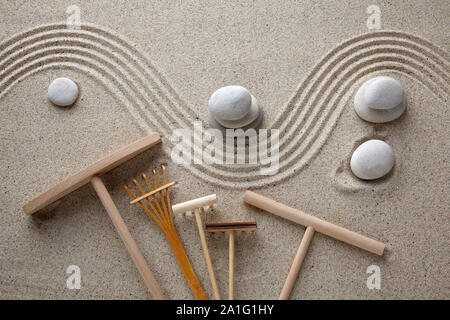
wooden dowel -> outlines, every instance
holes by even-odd
[[[217,283],[212,264],[209,251],[206,240],[205,235],[203,228],[203,225],[200,213],[200,211],[197,207],[194,211],[198,228],[200,236],[202,246],[205,260],[206,262],[207,268],[209,275],[214,294],[216,300],[221,300],[220,295]]]
[[[173,186],[177,183],[175,181],[170,183],[169,183],[158,188],[150,192],[138,197],[130,202],[130,204],[134,204],[147,198],[163,190]]]
[[[234,261],[235,241],[235,234],[234,230],[230,230],[229,233],[229,300],[234,300]]]
[[[357,233],[331,223],[305,213],[297,209],[292,208],[251,191],[247,190],[244,195],[244,201],[247,203],[269,212],[307,227],[312,226],[314,230],[360,248],[378,255],[383,255],[385,244]]]
[[[165,298],[160,288],[148,266],[144,258],[127,228],[120,214],[104,184],[101,178],[97,176],[91,177],[91,183],[98,195],[104,207],[112,221],[112,222],[120,236],[137,268],[154,299],[161,300]]]
[[[291,292],[298,277],[301,267],[314,234],[314,228],[310,226],[306,228],[306,230],[299,247],[283,287],[279,299],[281,300],[285,300],[289,299]]]
[[[193,211],[195,209],[205,207],[212,207],[213,203],[217,203],[217,198],[216,194],[212,194],[207,196],[188,201],[178,204],[172,206],[173,213],[175,214],[184,213],[189,211]]]

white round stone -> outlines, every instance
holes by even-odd
[[[61,106],[69,106],[74,103],[78,96],[78,87],[75,82],[67,78],[61,77],[63,78],[58,78],[53,81],[50,85],[48,89],[48,96],[47,94],[49,100],[56,105]]]
[[[404,92],[400,82],[392,78],[383,76],[371,79],[364,83],[357,92],[354,98],[354,108],[359,117],[367,121],[375,123],[383,123],[395,120],[402,115],[406,108],[406,104],[404,100]]]
[[[226,133],[226,129],[230,129],[232,128],[227,128],[223,126],[214,118],[210,112],[208,114],[208,121],[211,127],[217,129],[218,129],[224,134]],[[246,126],[240,128],[238,129],[242,129],[242,132],[245,133],[245,131],[249,129],[258,127],[261,123],[263,119],[263,113],[264,112],[260,111],[257,118],[252,122]],[[235,132],[236,136],[240,136],[239,134]],[[238,130],[236,129],[231,129],[234,130]]]
[[[390,77],[385,76],[381,76],[370,80],[369,81],[365,90],[364,98],[366,103],[369,108],[376,109],[391,109],[396,107],[403,102],[403,96],[404,94],[402,86],[400,82]]]
[[[239,120],[245,117],[250,112],[252,99],[250,92],[242,86],[226,86],[215,91],[210,98],[208,104],[209,110],[216,120],[232,120]]]
[[[255,121],[258,117],[260,113],[260,109],[258,103],[256,99],[253,95],[251,95],[251,99],[252,99],[250,112],[242,118],[238,120],[220,120],[216,118],[216,121],[221,125],[226,128],[239,128],[244,127],[250,124]]]
[[[362,143],[354,152],[351,158],[350,165],[352,172],[359,178],[365,180],[372,180],[380,178],[389,173],[393,167],[395,159],[393,150],[386,142],[374,139]]]

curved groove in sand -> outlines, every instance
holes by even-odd
[[[72,46],[69,47],[58,47],[59,52],[58,50],[57,52],[73,53],[74,50],[76,52],[75,48]],[[42,56],[41,51],[43,50],[39,51],[31,50],[34,54],[27,60],[34,61],[35,61],[37,57]],[[89,55],[89,52],[84,49],[80,47],[81,53],[84,50],[86,55]],[[52,52],[52,49],[46,46],[45,45],[46,49],[42,51],[47,51]],[[139,96],[139,90],[134,89],[135,93]],[[20,59],[19,59],[16,65],[21,65]],[[10,70],[6,70],[6,74],[10,74]],[[38,64],[40,65],[43,63],[40,61],[38,61]],[[58,43],[62,43],[60,42],[63,41],[58,39]],[[242,177],[242,174],[238,175]],[[122,78],[123,76],[119,77]]]
[[[52,67],[56,69],[58,65],[65,65],[67,64],[63,61],[59,61],[55,63],[55,62],[48,64],[46,63],[43,67],[43,68],[47,68],[47,66]],[[76,69],[86,69],[84,68],[78,64],[68,64],[68,66],[73,68]],[[371,71],[375,72],[387,69],[385,65],[382,65],[377,68]],[[212,178],[207,180],[208,181],[212,183],[218,184],[222,181],[217,179]],[[302,160],[302,161],[301,165],[305,165],[311,157],[307,157],[305,156]],[[107,90],[111,93],[117,96],[117,93],[114,86],[113,89]],[[283,176],[280,176],[280,180],[290,176],[289,172],[288,174],[283,174]],[[233,187],[233,183],[227,183],[226,187]],[[252,185],[253,184],[246,183],[243,187],[248,187]],[[39,69],[34,69],[30,72],[35,73],[39,71]],[[317,152],[320,149],[311,148]],[[138,120],[139,120],[139,116],[133,116]],[[87,74],[92,76],[90,70]],[[22,77],[26,77],[27,75],[26,74]],[[396,69],[395,65],[393,68]],[[96,77],[92,78],[96,79]],[[331,127],[328,129],[332,129]],[[314,154],[311,155],[314,156]]]
[[[314,67],[282,110],[271,127],[280,129],[280,170],[275,176],[259,176],[259,166],[192,165],[185,167],[195,175],[216,185],[233,188],[261,187],[265,184],[281,181],[302,169],[318,153],[336,124],[346,102],[351,97],[352,87],[361,77],[384,70],[400,72],[423,84],[441,99],[446,100],[449,92],[447,87],[449,66],[447,53],[429,42],[415,36],[399,32],[383,31],[353,38],[335,47]],[[151,131],[151,127],[155,128],[168,138],[175,124],[189,129],[196,116],[164,77],[144,55],[126,41],[114,34],[93,25],[83,25],[81,30],[68,30],[65,24],[51,24],[27,31],[1,43],[0,50],[0,99],[17,81],[46,68],[55,68],[59,65],[82,71],[98,81],[123,104],[144,130]],[[158,114],[150,112],[148,105],[153,110],[163,110]],[[163,149],[170,153],[170,141]]]
[[[111,58],[115,62],[117,61],[120,66],[128,65],[131,75],[135,75],[134,79],[137,79],[141,86],[145,88],[144,92],[150,91],[153,96],[153,100],[157,100],[167,98],[159,103],[162,103],[171,105],[170,100],[164,95],[159,94],[154,90],[159,88],[160,86],[150,72],[144,75],[148,77],[142,77],[142,68],[137,64],[130,66],[129,61],[133,61],[131,54],[125,52],[123,53],[124,57],[113,53],[116,52],[121,52],[121,48],[117,47],[102,45],[103,43],[108,44],[106,40],[93,36],[95,35],[82,34],[83,38],[81,39],[73,39],[60,37],[62,32],[52,33],[51,35],[55,38],[49,38],[49,34],[39,35],[35,38],[29,46],[23,47],[25,44],[20,42],[16,44],[20,46],[20,49],[16,54],[17,57],[25,56],[30,50],[36,50],[40,48],[47,48],[53,45],[61,45],[64,43],[77,41],[83,49],[84,48],[91,46],[97,50],[92,53],[105,54]],[[9,57],[8,60],[2,59],[5,55],[0,55],[0,65],[6,64],[14,58]],[[175,119],[183,119],[187,118],[187,115],[180,115]],[[165,112],[165,108],[161,108],[161,112]],[[91,40],[85,40],[85,37]],[[173,110],[176,108],[170,108]],[[174,121],[173,117],[171,120]],[[148,85],[149,82],[151,86]]]
[[[0,90],[2,93],[8,91],[4,88],[29,71],[48,62],[59,61],[65,61],[72,60],[72,62],[78,61],[80,65],[89,66],[100,74],[101,73],[108,75],[110,82],[125,94],[128,100],[140,106],[143,111],[150,112],[143,105],[143,101],[147,101],[145,95],[147,94],[145,90],[139,90],[133,82],[127,78],[126,72],[121,68],[109,68],[113,65],[111,60],[99,53],[94,54],[82,47],[66,46],[59,46],[55,47],[47,46],[43,49],[33,51],[28,55],[18,60],[13,66],[14,70],[5,69],[5,74],[9,75],[4,78],[0,77]],[[153,114],[154,120],[150,119],[154,126],[160,123],[167,123],[162,127],[164,135],[171,132],[166,130],[169,122],[163,113]]]
[[[0,45],[0,52],[5,51],[7,52],[0,55],[0,61],[4,60],[4,56],[36,42],[43,40],[50,40],[56,36],[76,37],[79,39],[90,39],[94,41],[99,41],[99,45],[104,46],[104,48],[110,48],[112,52],[119,52],[124,56],[126,60],[132,62],[135,67],[135,71],[145,74],[149,77],[146,79],[165,94],[159,97],[168,99],[165,101],[175,106],[170,108],[183,116],[181,117],[195,119],[195,114],[186,105],[158,71],[151,63],[149,59],[145,58],[140,51],[120,38],[109,32],[88,24],[83,26],[83,30],[73,30],[67,29],[65,24],[53,24],[39,27],[18,35]],[[175,102],[181,102],[181,106]],[[143,66],[147,67],[145,70]]]

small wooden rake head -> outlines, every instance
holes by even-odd
[[[156,170],[156,168],[152,169],[156,185],[156,189],[153,189],[146,174],[142,172],[142,176],[150,192],[145,192],[134,176],[132,180],[141,193],[141,196],[136,196],[126,184],[122,184],[127,191],[134,199],[129,203],[132,204],[139,203],[140,205],[146,212],[158,225],[164,232],[167,236],[167,233],[175,229],[170,199],[169,188],[175,185],[175,181],[168,183],[166,169],[164,165],[160,165],[163,173],[164,183],[163,187],[160,185]],[[144,200],[146,201],[150,208],[150,209],[145,205]],[[154,202],[154,205],[150,199],[151,196]],[[159,194],[159,198],[158,200],[157,194]]]

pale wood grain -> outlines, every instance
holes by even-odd
[[[285,300],[289,299],[289,297],[299,274],[300,270],[308,249],[314,234],[314,228],[310,226],[307,227],[293,262],[279,298],[281,300]]]
[[[130,200],[130,204],[134,204],[147,198],[166,189],[175,185],[176,183],[174,180],[173,182],[166,184],[154,190],[139,197],[131,201]]]
[[[307,227],[312,226],[316,231],[365,250],[378,255],[383,255],[385,244],[357,233],[331,223],[313,216],[305,213],[300,210],[292,208],[261,195],[251,191],[247,190],[244,195],[243,200],[247,203],[264,210]]]
[[[212,194],[207,196],[195,199],[174,205],[172,207],[174,215],[175,214],[184,213],[189,211],[193,211],[194,209],[206,207],[211,207],[214,205],[213,204],[217,203],[217,198],[216,194]]]
[[[229,300],[234,300],[234,265],[235,245],[235,231],[230,229],[229,234]]]
[[[201,243],[207,268],[214,294],[216,300],[220,300],[221,299],[213,267],[209,251],[206,240],[205,235],[203,228],[203,223],[201,218],[200,211],[199,209],[194,209],[194,213],[196,218],[197,225],[201,241]]]
[[[98,195],[112,222],[136,266],[153,298],[159,300],[165,299],[161,289],[156,281],[145,260],[126,226],[119,212],[106,188],[103,183],[100,177],[96,176],[91,178],[91,183]]]

